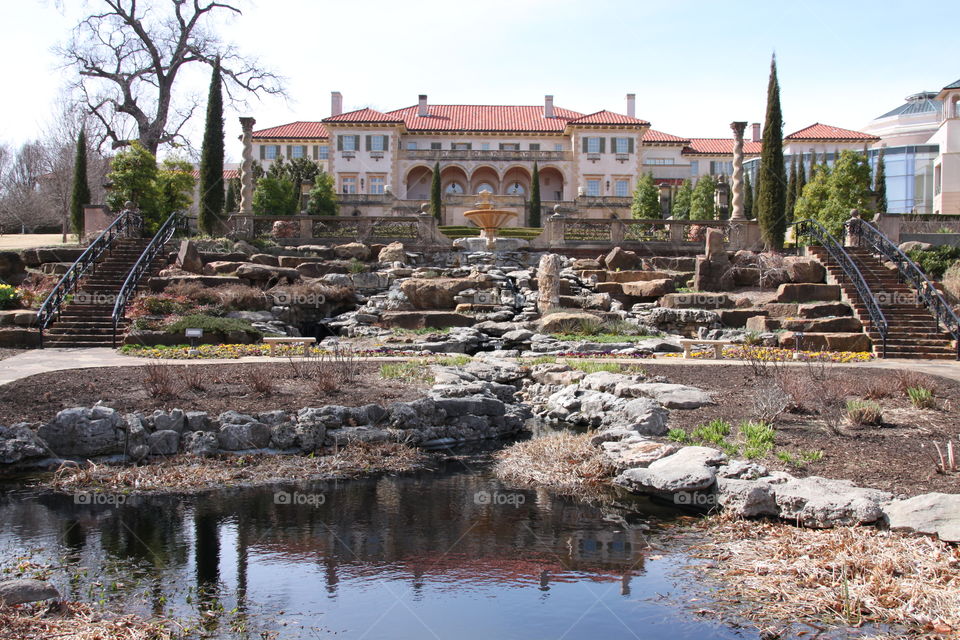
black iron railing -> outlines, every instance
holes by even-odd
[[[933,315],[936,329],[942,327],[956,343],[957,359],[960,360],[960,319],[938,290],[934,286],[915,262],[908,257],[900,248],[874,226],[859,218],[853,218],[846,223],[847,230],[851,237],[857,239],[859,245],[867,245],[874,253],[896,265],[899,280],[909,285],[917,292],[919,299]]]
[[[886,358],[887,342],[889,331],[889,324],[881,309],[878,301],[853,259],[838,241],[816,220],[806,219],[795,223],[797,238],[804,236],[820,245],[840,267],[846,277],[854,287],[865,306],[873,328],[879,333],[882,343],[882,357]]]
[[[39,330],[41,348],[43,344],[43,333],[52,321],[59,316],[61,308],[69,296],[73,295],[81,278],[94,269],[97,262],[104,253],[112,250],[114,241],[122,237],[130,237],[134,232],[139,233],[143,224],[142,218],[136,211],[128,209],[122,212],[87,248],[71,266],[44,301],[37,313],[37,323]]]
[[[154,260],[177,231],[186,227],[187,219],[183,212],[178,211],[171,214],[152,239],[131,269],[116,297],[112,315],[112,339],[113,347],[116,348],[118,326],[125,313],[126,306],[136,291],[143,276],[149,273]]]

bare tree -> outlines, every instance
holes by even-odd
[[[115,149],[137,141],[154,155],[160,145],[183,141],[181,131],[198,105],[197,100],[174,100],[174,85],[180,70],[193,63],[212,64],[219,57],[226,92],[231,101],[236,101],[238,93],[285,95],[278,76],[259,67],[254,60],[242,56],[233,45],[222,42],[209,26],[217,16],[242,13],[235,5],[211,0],[171,0],[149,3],[132,0],[99,0],[106,10],[88,16],[75,27],[73,37],[59,52],[69,66],[75,67],[79,74],[77,85],[85,97],[88,107],[104,129],[101,143],[109,140]]]

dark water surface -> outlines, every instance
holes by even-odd
[[[678,604],[698,595],[695,586],[675,584],[676,573],[690,559],[649,546],[648,531],[671,514],[648,511],[624,519],[567,497],[505,487],[477,466],[434,473],[265,488],[239,488],[190,497],[136,497],[123,504],[78,504],[76,497],[15,491],[0,495],[0,550],[4,568],[16,564],[18,558],[56,565],[51,578],[68,598],[101,603],[110,610],[172,616],[193,629],[190,636],[230,639],[278,638],[423,639],[647,639],[756,638],[755,632],[728,628],[697,618]]]

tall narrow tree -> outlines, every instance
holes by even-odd
[[[783,124],[780,100],[780,90],[777,75],[775,54],[771,60],[770,72],[767,95],[767,107],[762,139],[762,148],[759,171],[757,200],[755,206],[766,250],[778,251],[782,249],[786,228],[786,190],[787,186],[782,144],[783,138]]]
[[[84,229],[84,212],[83,208],[85,204],[90,204],[91,194],[87,177],[87,146],[85,129],[81,128],[77,138],[75,155],[74,172],[70,206],[71,227],[74,233],[78,236],[78,240],[82,240]]]
[[[442,196],[440,172],[440,166],[438,161],[434,166],[431,186],[430,203],[431,212],[438,221],[442,220]]]
[[[796,213],[796,203],[802,195],[805,186],[807,182],[805,165],[804,165],[802,153],[798,162],[798,170],[797,181],[794,200],[794,217]]]
[[[886,195],[885,162],[885,151],[882,146],[877,157],[874,179],[873,191],[875,195],[877,211],[880,213],[886,213],[888,205]]]
[[[817,155],[815,150],[811,150],[810,169],[809,179],[812,180],[814,176],[817,166]]]
[[[530,206],[529,225],[532,227],[541,227],[541,207],[540,182],[538,164],[535,160],[533,167],[531,182],[531,186],[529,206]]]
[[[237,211],[238,205],[238,179],[234,178],[227,181],[227,185],[225,201],[223,213],[224,217],[233,212]]]
[[[788,224],[794,221],[794,210],[797,194],[797,174],[798,176],[796,156],[792,156],[791,161],[790,175],[789,175],[786,199],[786,212]]]
[[[754,190],[748,173],[744,173],[744,183],[743,187],[744,199],[744,214],[747,219],[753,219],[754,199]]]
[[[224,128],[220,60],[216,59],[213,67],[208,96],[205,128],[200,161],[199,214],[198,224],[205,233],[212,234],[216,232],[223,211],[225,196],[223,177],[224,153]]]

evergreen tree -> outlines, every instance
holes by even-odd
[[[260,215],[289,216],[296,215],[298,209],[299,201],[294,192],[294,186],[292,180],[287,177],[279,177],[271,173],[269,173],[257,181],[252,200],[252,206],[254,213]]]
[[[814,178],[815,171],[817,167],[817,155],[815,150],[812,150],[811,153],[810,168],[810,172],[809,176],[811,180]]]
[[[786,228],[786,178],[782,144],[783,138],[783,124],[775,56],[772,56],[767,95],[767,107],[762,139],[762,148],[759,171],[757,197],[755,204],[757,215],[766,249],[777,251],[782,250]]]
[[[744,214],[747,219],[753,219],[754,195],[754,190],[748,173],[744,173],[744,183],[743,187],[744,193]]]
[[[671,213],[671,217],[676,220],[681,220],[690,219],[690,208],[692,193],[693,189],[689,178],[683,180],[682,184],[677,191],[673,203]]]
[[[656,185],[651,174],[647,173],[641,175],[638,180],[635,189],[631,209],[633,218],[638,219],[653,219],[662,218],[662,212],[659,200],[659,190]]]
[[[791,166],[787,189],[786,200],[786,212],[788,224],[794,221],[794,207],[796,200],[797,178],[797,163],[796,158],[794,155],[791,160]]]
[[[439,162],[436,162],[434,167],[431,185],[430,200],[430,204],[431,212],[438,221],[442,220],[442,196],[440,172],[440,167]]]
[[[871,191],[871,174],[869,164],[862,154],[851,151],[842,151],[832,168],[822,165],[818,166],[814,179],[805,187],[803,195],[797,204],[798,216],[816,219],[839,241],[843,235],[843,225],[849,218],[851,209],[858,208],[864,218],[869,220],[872,216],[873,210],[869,207]]]
[[[315,177],[313,186],[309,194],[307,212],[312,215],[321,215],[334,216],[338,215],[339,207],[335,190],[335,182],[333,176],[321,170]]]
[[[709,175],[703,175],[697,182],[692,192],[689,216],[689,220],[712,220],[716,218],[715,198],[715,194],[717,183],[713,176]]]
[[[198,225],[203,232],[213,234],[217,229],[224,206],[225,197],[223,179],[224,149],[224,129],[220,63],[219,58],[214,62],[208,96],[206,119],[199,170],[200,177]]]
[[[533,167],[531,188],[529,206],[530,206],[529,225],[532,227],[541,227],[541,218],[542,208],[540,190],[540,182],[538,164],[535,160]]]
[[[803,189],[807,182],[805,165],[804,164],[802,155],[801,153],[798,163],[798,171],[794,203],[794,220],[796,220],[796,203],[802,195]]]
[[[882,146],[877,157],[874,179],[874,192],[876,200],[877,211],[883,213],[887,213],[887,207],[885,169],[885,151]]]
[[[238,210],[238,202],[239,198],[238,189],[238,179],[235,178],[228,180],[227,185],[224,209],[224,217]]]
[[[85,131],[82,127],[77,138],[73,182],[70,206],[71,225],[74,233],[81,239],[84,231],[84,216],[83,205],[90,204],[91,196],[87,176],[87,148]]]

